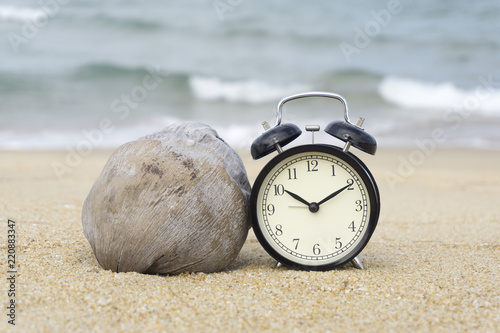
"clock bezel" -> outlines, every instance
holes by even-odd
[[[252,226],[255,234],[259,242],[270,256],[279,262],[289,267],[302,270],[319,271],[330,270],[343,265],[353,259],[365,248],[374,232],[379,219],[380,209],[380,198],[378,188],[374,178],[366,166],[360,159],[350,152],[345,153],[341,148],[335,146],[323,144],[310,144],[293,147],[277,155],[266,164],[257,177],[252,188],[250,203]],[[366,187],[368,198],[370,202],[370,216],[366,226],[366,231],[357,245],[351,249],[349,255],[324,265],[307,265],[295,262],[283,256],[268,242],[261,229],[258,219],[257,202],[261,189],[264,190],[263,182],[271,171],[280,163],[284,160],[302,153],[323,153],[331,155],[347,164],[356,171]]]

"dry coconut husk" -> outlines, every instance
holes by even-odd
[[[112,154],[85,201],[82,213],[83,231],[91,245],[99,264],[104,268],[117,272],[133,271],[143,273],[175,274],[182,272],[215,272],[223,270],[236,258],[247,236],[250,225],[248,210],[248,203],[251,190],[243,163],[235,151],[224,142],[211,127],[197,123],[184,123],[170,126],[160,131],[125,144],[120,147]]]

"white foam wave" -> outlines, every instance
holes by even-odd
[[[169,118],[157,119],[157,123],[143,123],[128,127],[116,127],[111,133],[101,134],[90,128],[83,130],[79,129],[71,130],[38,130],[34,131],[22,130],[0,130],[0,150],[11,151],[51,150],[72,151],[79,152],[83,156],[95,150],[114,149],[125,143],[155,132],[167,126],[181,121]],[[415,137],[421,137],[433,129],[411,128],[405,128],[403,133],[398,123],[373,125],[368,132],[375,136],[380,147],[415,147]],[[468,128],[451,137],[442,145],[449,146],[500,149],[500,140],[497,129],[493,125],[486,128],[472,129]],[[210,123],[224,141],[238,151],[248,152],[252,143],[262,132],[260,126],[255,124],[241,125],[219,125],[215,123]],[[341,146],[344,144],[320,130],[315,136],[315,142]],[[304,132],[291,146],[310,143],[311,135]]]
[[[301,91],[308,89],[301,85],[293,84],[286,86],[276,86],[263,82],[255,80],[241,81],[223,81],[218,78],[199,77],[195,76],[190,78],[189,82],[191,89],[196,97],[202,100],[223,100],[231,102],[242,102],[252,104],[258,104],[268,102],[277,101],[283,97]]]
[[[387,101],[391,103],[405,108],[426,109],[450,109],[458,106],[462,106],[471,110],[475,110],[490,114],[496,114],[500,115],[500,89],[496,89],[484,83],[479,82],[476,88],[469,90],[460,89],[452,83],[432,83],[402,78],[391,77],[383,79],[378,89],[380,95]]]
[[[37,21],[45,18],[48,15],[43,10],[39,9],[25,8],[9,6],[0,6],[0,20],[11,21],[19,21],[23,22],[27,20]]]
[[[0,150],[13,151],[18,150],[22,151],[33,150],[77,150],[114,149],[125,143],[155,132],[172,124],[184,121],[177,118],[166,116],[153,118],[136,124],[132,126],[119,126],[116,124],[110,132],[104,133],[99,131],[97,127],[91,127],[83,129],[68,129],[8,130],[0,130]],[[207,124],[215,129],[223,140],[236,149],[247,149],[253,141],[262,131],[261,127],[257,124],[247,125],[219,125],[215,123]]]
[[[119,126],[119,124],[112,124],[112,129],[105,133],[99,130],[98,126],[79,129],[41,129],[35,130],[31,129],[7,130],[0,130],[0,150],[6,150],[10,151],[17,150],[60,150],[77,149],[81,147],[92,150],[97,149],[110,149],[115,148],[125,143],[154,132],[164,127],[180,121],[179,119],[171,117],[163,117],[161,118],[155,118],[148,121],[140,122],[132,126]]]
[[[244,149],[248,149],[251,145],[254,140],[260,135],[262,131],[260,126],[256,125],[252,126],[250,125],[246,126],[242,125],[232,125],[224,127],[215,128],[221,138],[232,147],[239,150]]]

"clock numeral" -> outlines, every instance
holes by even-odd
[[[275,196],[281,196],[283,195],[285,190],[284,191],[284,186],[280,184],[278,185],[274,185]]]
[[[295,180],[297,179],[296,168],[292,168],[294,169],[288,169],[288,174],[289,178],[287,179],[291,180]]]
[[[270,216],[274,215],[275,211],[275,208],[273,204],[268,204],[266,208],[267,208],[268,215],[270,215]]]
[[[355,226],[354,221],[352,221],[348,228],[349,229],[353,232],[357,231],[356,230]]]
[[[310,160],[312,161],[307,161],[308,170],[306,171],[311,172],[313,172],[318,171],[317,166],[318,168],[318,161],[316,160]]]
[[[356,203],[356,211],[358,212],[362,210],[362,203],[361,205],[362,201],[360,200],[356,200],[355,205]]]
[[[278,224],[275,228],[276,228],[275,234],[278,236],[282,236],[283,234],[282,225]]]
[[[341,249],[343,246],[343,244],[341,240],[341,237],[333,237],[333,235],[328,235],[323,238],[323,237],[319,239],[319,244],[315,244],[313,248],[313,253],[318,256],[321,252],[321,248],[325,249],[328,253],[333,252],[334,252],[334,249],[337,250]]]
[[[332,165],[332,176],[335,176],[335,165]]]
[[[347,184],[352,185],[346,190],[355,190],[353,189],[355,188],[351,187],[354,183],[354,180],[352,179],[348,179],[347,182]]]
[[[342,244],[341,239],[339,236],[338,238],[336,238],[335,244],[335,248],[338,249],[342,248]]]
[[[293,239],[293,242],[296,242],[295,249],[296,250],[297,250],[299,243],[300,239]]]

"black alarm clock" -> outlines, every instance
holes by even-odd
[[[364,163],[349,151],[351,146],[370,154],[375,154],[377,147],[376,140],[361,128],[364,118],[359,118],[355,125],[349,120],[347,101],[338,94],[326,92],[307,92],[283,98],[278,104],[275,127],[270,128],[268,124],[264,123],[265,132],[252,143],[251,152],[253,158],[258,159],[276,151],[277,155],[267,163],[256,179],[251,192],[251,213],[253,230],[261,245],[278,263],[293,268],[305,270],[329,270],[351,262],[356,268],[364,269],[363,264],[358,255],[368,243],[377,225],[380,209],[379,192],[374,178]],[[283,106],[286,102],[306,97],[323,97],[336,99],[342,103],[344,110],[344,121],[332,121],[325,127],[325,132],[345,142],[344,148],[331,145],[314,143],[314,133],[321,128],[317,125],[307,125],[305,130],[312,132],[313,144],[299,145],[284,151],[283,148],[301,135],[302,131],[296,125],[289,123],[281,124]]]

